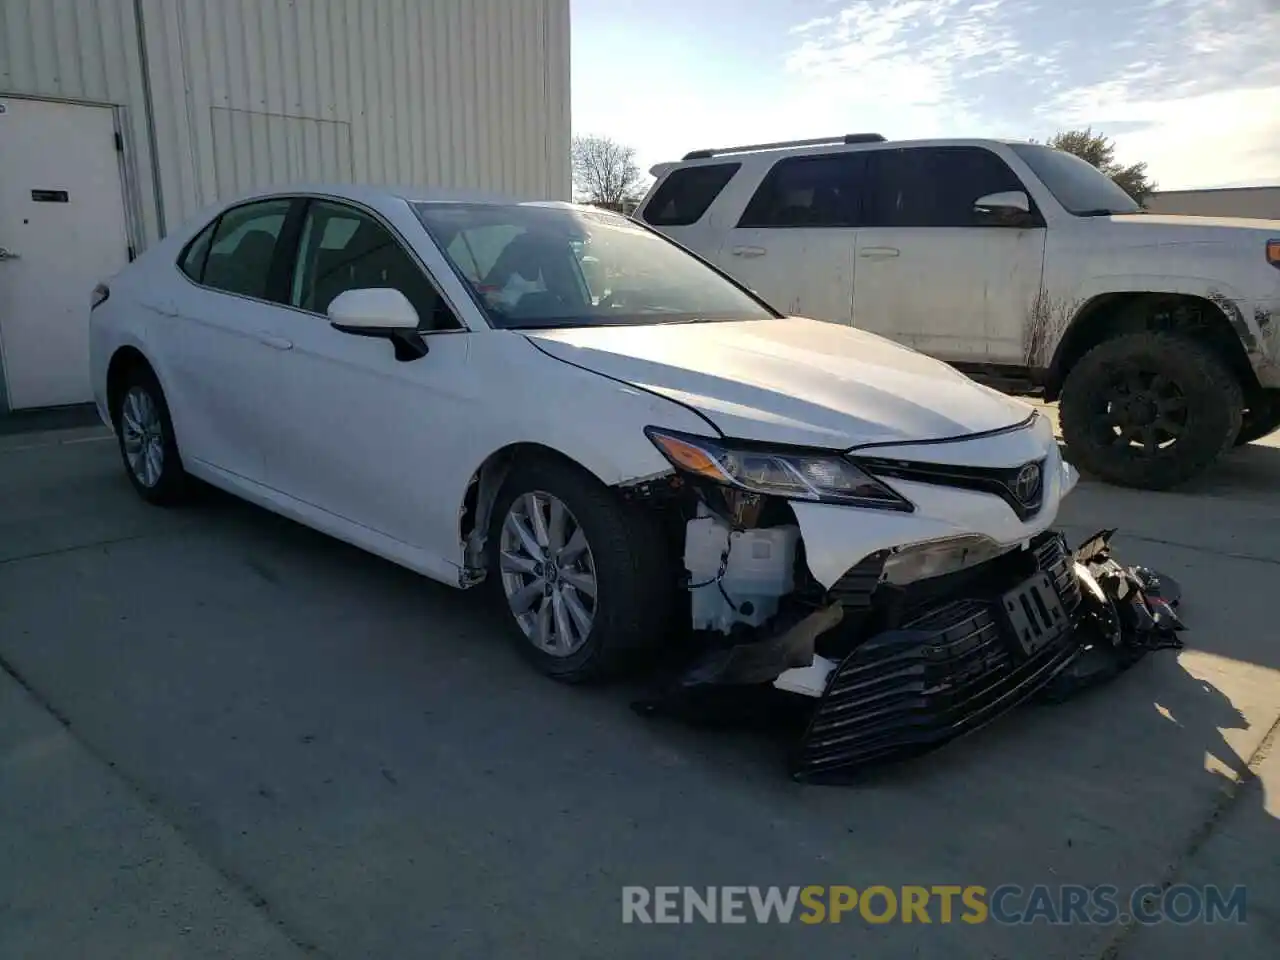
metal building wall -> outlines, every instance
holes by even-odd
[[[1149,212],[1182,215],[1280,219],[1280,186],[1229,188],[1177,191],[1160,191],[1153,194],[1146,200]]]
[[[114,105],[125,148],[126,175],[130,186],[126,200],[132,238],[141,244],[157,237],[161,220],[153,180],[145,104],[143,59],[131,0],[0,0],[0,94],[15,94]]]
[[[59,97],[117,104],[127,128],[133,198],[144,243],[217,200],[254,188],[284,182],[331,179],[483,189],[536,197],[569,198],[569,0],[0,0],[0,93]],[[151,169],[149,143],[154,143],[155,170]]]

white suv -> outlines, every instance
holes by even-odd
[[[985,379],[1041,387],[1049,400],[1060,399],[1062,428],[1077,465],[1114,483],[1150,488],[1169,487],[1198,473],[1231,445],[1260,438],[1280,424],[1280,221],[1148,215],[1104,174],[1074,156],[1038,144],[985,140],[888,141],[875,133],[844,137],[693,151],[680,161],[653,167],[655,182],[637,213],[641,219],[712,262],[785,311],[864,328],[918,349]]]

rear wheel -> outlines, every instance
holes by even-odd
[[[135,367],[126,375],[115,414],[115,428],[126,472],[135,490],[147,502],[158,505],[169,505],[182,501],[188,492],[189,484],[177,447],[170,414],[160,385],[149,368],[140,365]]]
[[[1069,371],[1060,399],[1061,424],[1070,457],[1077,467],[1115,484],[1148,489],[1168,489],[1200,473],[1234,442],[1240,431],[1243,402],[1240,384],[1221,359],[1201,344],[1176,334],[1143,332],[1116,337],[1093,348]]]
[[[544,673],[567,682],[586,682],[615,674],[641,651],[659,644],[668,623],[676,579],[655,520],[619,499],[614,492],[571,464],[548,458],[515,465],[496,501],[490,534],[491,572],[513,622],[515,640],[522,654]]]

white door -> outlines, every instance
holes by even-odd
[[[292,203],[289,198],[274,198],[238,206],[226,211],[191,242],[167,280],[142,293],[143,303],[157,313],[148,325],[148,338],[155,347],[181,453],[249,481],[266,482],[265,450],[279,406],[277,373],[280,345],[273,332],[273,317],[288,296],[287,284],[277,267],[277,242],[283,234]]]
[[[128,263],[129,253],[114,113],[110,108],[12,98],[0,101],[0,252],[0,354],[11,410],[92,401],[88,353],[89,298],[94,285]]]
[[[723,233],[725,239],[715,259],[718,265],[782,312],[846,324],[851,320],[854,280],[854,256],[860,183],[865,165],[864,153],[856,152],[786,157],[773,166],[748,204],[738,224]]]
[[[280,351],[267,455],[268,485],[294,498],[399,541],[443,555],[456,552],[459,505],[442,496],[419,467],[467,448],[475,391],[467,364],[468,334],[457,324],[421,267],[382,223],[360,210],[335,202],[311,201],[302,228],[290,300],[293,309],[274,309],[274,333],[287,348]],[[430,351],[418,360],[397,361],[393,344],[384,339],[355,336],[335,330],[324,316],[330,302],[345,290],[388,287],[400,290],[416,308],[423,332]]]
[[[869,167],[863,226],[858,230],[852,323],[945,360],[1023,364],[1023,331],[1033,317],[1041,288],[1046,231],[1036,210],[1019,223],[992,223],[974,210],[975,201],[988,194],[1026,189],[1000,157],[981,147],[947,146],[874,151]]]

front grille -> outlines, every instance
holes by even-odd
[[[817,777],[867,763],[919,753],[979,727],[1027,699],[1072,661],[1079,649],[1069,635],[1022,661],[1011,653],[989,603],[978,601],[958,601],[914,621],[908,628],[881,633],[856,649],[834,671],[793,762],[793,773],[800,778]]]
[[[1075,658],[1079,648],[1070,631],[1028,657],[1022,656],[997,614],[999,594],[1025,579],[1030,563],[1014,564],[998,559],[966,573],[962,589],[950,592],[951,600],[934,601],[926,607],[912,605],[897,628],[886,630],[857,645],[834,670],[794,759],[793,772],[798,778],[818,777],[870,762],[915,754],[977,728],[1029,698]],[[1066,543],[1059,534],[1045,533],[1033,541],[1030,551],[1038,568],[1048,574],[1069,612],[1081,599]],[[852,576],[866,561],[846,573],[851,589],[862,578]]]
[[[1074,571],[1074,558],[1061,534],[1045,534],[1032,543],[1038,568],[1050,576],[1067,612],[1073,613],[1081,601],[1081,587]]]
[[[1039,512],[1043,504],[1045,458],[1009,468],[991,468],[944,465],[893,460],[888,458],[871,458],[855,457],[856,464],[879,478],[892,478],[979,491],[996,495],[1006,502],[1022,521],[1029,520]],[[1039,468],[1039,480],[1032,495],[1024,499],[1017,495],[1017,478],[1020,470],[1033,465]]]

